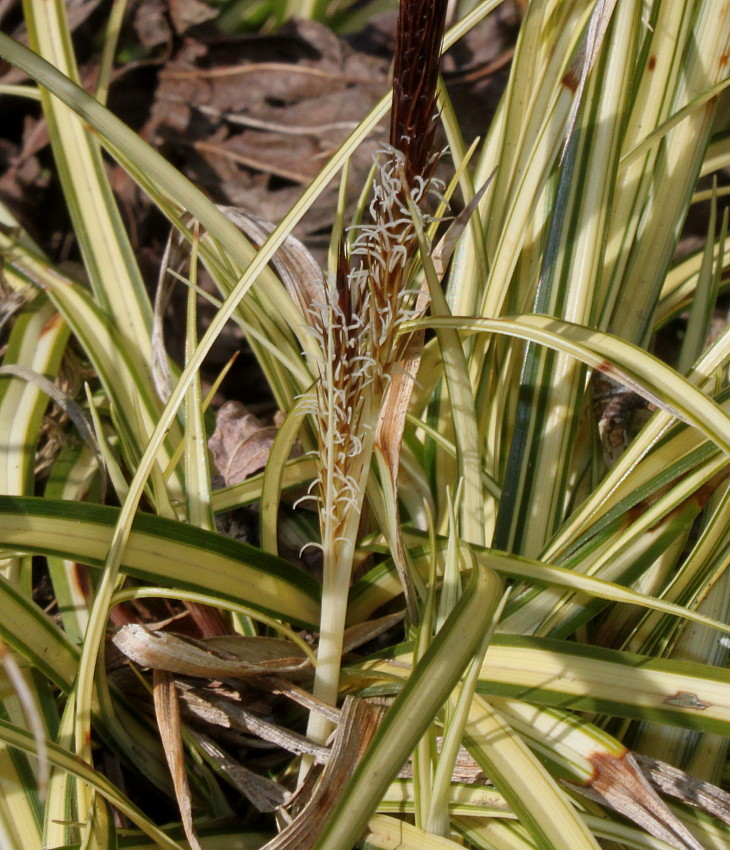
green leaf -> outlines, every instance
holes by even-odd
[[[488,649],[477,689],[480,694],[513,698],[536,704],[645,720],[730,736],[730,670],[696,663],[661,659],[555,639],[496,634]],[[398,681],[409,675],[412,656],[408,644],[397,649],[393,662],[374,659],[361,665],[363,671],[372,670]]]
[[[401,331],[405,333],[422,328],[454,328],[469,333],[497,333],[520,338],[566,353],[589,366],[603,372],[669,412],[676,417],[693,425],[728,454],[730,454],[730,417],[710,398],[660,360],[642,349],[615,336],[548,316],[527,314],[514,318],[497,319],[451,318],[431,318],[404,323]]]
[[[146,514],[138,514],[122,558],[122,570],[134,577],[159,584],[168,584],[241,603],[275,617],[313,629],[318,621],[319,588],[315,580],[301,570],[280,559],[237,541],[180,523]],[[43,499],[0,496],[0,545],[20,551],[74,559],[99,568],[104,564],[120,509],[73,502],[59,502]]]

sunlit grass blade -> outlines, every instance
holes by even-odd
[[[421,327],[452,328],[468,332],[502,333],[542,344],[568,354],[590,366],[611,375],[680,419],[693,425],[730,455],[730,419],[713,401],[659,360],[641,349],[613,336],[546,316],[528,314],[514,319],[489,320],[455,317],[418,320],[404,324],[403,331]]]
[[[549,314],[580,324],[592,325],[596,319],[603,265],[602,259],[620,149],[620,115],[625,112],[632,81],[630,73],[636,48],[636,25],[642,4],[636,2],[619,4],[595,67],[588,78],[588,86],[561,158],[554,203],[547,225],[546,242],[534,296],[534,312]],[[585,370],[573,360],[539,347],[527,346],[522,366],[516,418],[493,543],[497,547],[531,556],[537,555],[563,518],[566,508],[566,495],[584,459],[575,452],[576,443],[581,444],[583,400],[586,389]],[[533,476],[534,469],[553,470],[548,478]]]
[[[700,664],[667,660],[552,639],[496,634],[488,649],[477,692],[482,694],[529,700],[535,704],[582,711],[599,712],[614,716],[648,720],[691,729],[701,727],[704,731],[727,734],[730,729],[730,676],[726,670]],[[398,680],[408,676],[401,664],[411,662],[410,648],[405,644],[394,654],[395,663],[374,659],[361,665],[364,672],[372,670]]]
[[[595,840],[564,793],[547,771],[529,750],[522,738],[511,729],[509,723],[482,698],[477,695],[472,704],[466,729],[465,743],[471,754],[505,797],[521,823],[532,835],[537,846],[556,849],[568,846],[578,848],[599,848]]]
[[[495,550],[487,550],[471,546],[474,556],[502,576],[535,585],[559,588],[613,602],[644,607],[676,618],[685,619],[728,632],[730,627],[719,621],[709,621],[693,610],[662,599],[658,599],[611,582],[574,570],[543,561],[534,561]],[[364,620],[375,610],[395,598],[402,590],[392,563],[385,561],[368,573],[353,587],[349,603],[348,622],[355,623]],[[411,554],[412,564],[424,576],[428,574],[429,565],[433,558],[443,559],[442,551],[448,546],[445,541],[439,540],[433,549],[414,548]],[[411,532],[409,536],[412,542],[425,537]]]
[[[123,339],[138,368],[144,368],[149,360],[151,320],[152,315],[144,283],[109,185],[97,140],[75,114],[42,88],[41,96],[59,176],[90,280],[98,303]],[[77,79],[77,70],[63,3],[28,0],[24,5],[31,46],[72,79]]]
[[[404,821],[381,814],[370,817],[365,834],[361,841],[360,846],[365,850],[389,850],[396,847],[406,850],[457,850],[461,845],[447,838],[423,830]]]

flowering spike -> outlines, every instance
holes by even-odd
[[[440,52],[444,29],[447,5],[446,0],[401,0],[399,11],[393,78],[393,105],[391,115],[390,145],[403,154],[407,183],[412,186],[417,176],[428,177],[433,167],[432,147],[435,130],[436,94]]]
[[[320,521],[323,553],[323,588],[321,629],[314,689],[316,697],[328,701],[336,700],[346,604],[366,485],[384,403],[409,341],[398,338],[402,322],[424,309],[425,299],[414,285],[419,239],[411,208],[424,220],[428,220],[427,206],[432,195],[439,196],[444,184],[432,177],[438,156],[432,153],[439,55],[446,10],[446,0],[401,0],[395,63],[391,143],[377,154],[369,222],[359,225],[349,249],[341,241],[334,276],[323,289],[321,298],[306,306],[307,319],[320,350],[314,360],[318,372],[316,424],[319,453],[318,473]],[[308,732],[319,741],[326,737],[327,723],[313,714]],[[391,465],[395,490],[397,463]]]

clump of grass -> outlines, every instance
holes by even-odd
[[[482,142],[467,151],[448,94],[436,84],[445,3],[403,2],[400,13],[389,146],[377,158],[370,194],[353,231],[335,226],[331,267],[323,274],[290,235],[294,225],[390,105],[386,99],[361,123],[278,227],[243,220],[257,248],[188,182],[79,87],[62,6],[28,0],[25,11],[32,45],[52,66],[1,35],[0,52],[37,80],[55,155],[89,280],[88,287],[54,266],[17,228],[0,231],[6,287],[28,296],[9,333],[0,388],[0,540],[7,556],[0,585],[0,635],[22,666],[26,690],[2,672],[0,776],[0,826],[10,848],[115,842],[108,802],[132,821],[136,845],[179,846],[174,830],[162,827],[94,767],[92,730],[135,778],[180,801],[188,837],[212,848],[219,840],[251,847],[296,847],[303,818],[311,818],[306,841],[320,850],[391,846],[394,830],[405,847],[596,848],[602,840],[629,846],[729,846],[723,784],[730,730],[730,682],[726,670],[728,482],[727,329],[705,349],[712,314],[726,279],[727,219],[716,187],[704,249],[677,259],[674,252],[700,177],[727,166],[730,152],[721,111],[730,23],[710,0],[576,3],[536,0],[525,7],[507,90]],[[286,785],[300,758],[332,762],[320,781],[313,769],[300,791],[313,806],[274,837],[272,819],[254,833],[220,783],[244,772],[212,727],[161,720],[176,773],[173,793],[146,695],[100,662],[113,605],[146,595],[214,608],[235,635],[196,643],[132,626],[116,638],[142,670],[149,667],[169,709],[179,691],[209,717],[247,707],[251,681],[310,710],[309,744],[286,729],[264,730],[295,752],[272,768],[270,785],[245,773],[254,800],[288,801]],[[203,262],[220,290],[221,307],[198,343],[191,300],[186,363],[168,401],[160,401],[152,380],[152,312],[103,170],[100,143],[130,172],[191,246],[193,272]],[[265,473],[211,494],[198,370],[216,335],[231,317],[246,331],[285,418]],[[47,395],[28,375],[56,376],[72,336],[95,377],[75,408],[94,425],[95,450],[71,439],[44,480],[33,475]],[[318,504],[324,564],[322,585],[276,553],[282,488],[310,486]],[[247,547],[213,532],[214,513],[260,501],[263,547]],[[644,426],[627,419],[631,404],[612,404],[612,422],[598,421],[592,370],[652,403]],[[691,307],[678,371],[649,353],[650,336]],[[31,554],[45,557],[60,613],[51,620],[31,600]],[[465,209],[450,234],[464,230],[455,251],[435,240],[443,199],[459,192]],[[435,180],[434,135],[441,120],[456,173],[446,188]],[[392,623],[405,612],[407,642],[346,656]],[[443,36],[448,47],[501,3],[484,0]],[[52,769],[44,798],[32,780],[42,737]],[[121,508],[100,506],[99,455]],[[232,667],[241,671],[236,693],[211,686]],[[287,461],[289,447],[298,435],[308,455]],[[15,693],[40,706],[33,725]],[[89,590],[79,582],[78,564],[88,565]],[[319,634],[314,669],[307,637]],[[344,720],[335,705],[347,693]]]

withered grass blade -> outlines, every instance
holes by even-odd
[[[186,837],[193,850],[203,850],[196,835],[192,811],[192,799],[186,771],[185,752],[183,745],[180,712],[175,684],[171,674],[163,670],[153,670],[153,696],[156,715],[161,738],[172,779]]]

